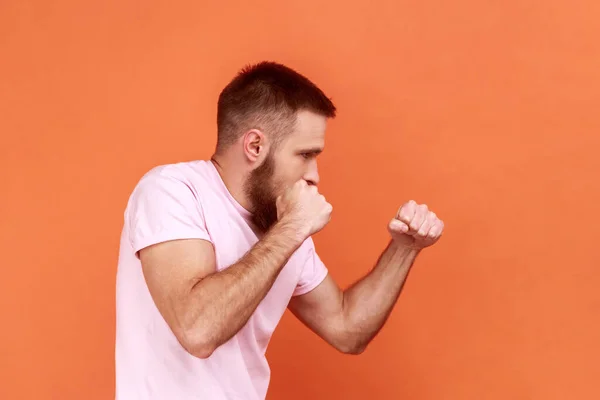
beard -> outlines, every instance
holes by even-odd
[[[275,163],[271,152],[261,165],[252,171],[244,186],[244,190],[252,205],[252,222],[263,234],[277,222],[277,213],[275,187],[274,177]]]

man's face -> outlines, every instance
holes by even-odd
[[[308,111],[302,111],[298,113],[294,132],[285,138],[276,149],[271,149],[264,161],[260,166],[253,170],[246,184],[246,190],[253,207],[253,222],[263,232],[267,231],[277,220],[276,199],[289,187],[302,178],[309,184],[318,185],[319,179],[316,157],[324,150],[324,139],[326,127],[326,118]]]

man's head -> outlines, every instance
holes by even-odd
[[[218,130],[217,154],[232,153],[245,168],[239,173],[246,174],[244,189],[252,208],[254,222],[260,230],[267,230],[277,219],[275,200],[286,189],[301,178],[316,186],[319,180],[316,157],[324,149],[324,138],[327,118],[335,118],[336,109],[330,99],[315,85],[305,77],[285,66],[268,61],[243,69],[226,87],[219,96],[217,122]]]

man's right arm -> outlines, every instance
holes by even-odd
[[[277,204],[284,215],[238,262],[217,273],[214,249],[210,242],[200,239],[190,239],[166,241],[141,249],[139,254],[145,279],[151,295],[159,311],[183,347],[191,354],[200,358],[207,358],[221,345],[227,341],[243,327],[272,286],[282,268],[307,237],[319,230],[329,221],[331,207],[314,189],[310,190],[301,183]]]
[[[159,311],[168,324],[183,347],[191,354],[200,358],[208,358],[215,349],[227,341],[243,327],[270,289],[279,273],[291,255],[303,242],[298,239],[293,226],[284,222],[279,222],[236,263],[217,273],[214,250],[210,243],[200,239],[178,240],[160,243],[141,250],[140,255],[143,271],[149,290]]]

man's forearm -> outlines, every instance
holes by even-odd
[[[352,338],[352,346],[359,349],[363,349],[379,331],[387,319],[398,298],[411,267],[420,250],[400,246],[391,241],[380,257],[374,269],[366,276],[344,291],[343,300],[343,310],[345,329],[348,338]]]
[[[303,243],[293,227],[281,221],[273,227],[258,243],[235,264],[220,272],[214,273],[202,279],[193,287],[188,300],[187,331],[194,337],[189,341],[196,344],[197,349],[191,353],[201,357],[207,357],[219,346],[227,341],[243,327],[272,286],[282,268],[294,252]]]

